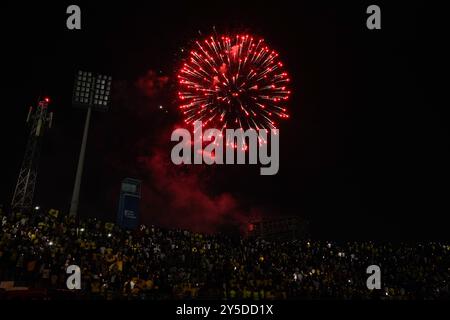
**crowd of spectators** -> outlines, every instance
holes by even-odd
[[[114,224],[92,219],[76,220],[55,210],[46,211],[36,210],[32,215],[12,215],[0,214],[0,281],[12,281],[19,286],[60,290],[66,289],[67,267],[74,264],[81,268],[81,288],[78,292],[79,296],[95,299],[245,299],[253,300],[296,299],[449,299],[450,244],[437,242],[415,243],[394,243],[314,241],[305,239],[280,242],[243,237],[231,238],[221,234],[212,235],[195,233],[185,230],[168,230],[152,226],[141,226],[135,231],[123,230]],[[378,290],[368,290],[366,268],[373,264],[380,266],[382,275],[382,288]]]

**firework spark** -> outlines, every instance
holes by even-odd
[[[268,47],[262,39],[257,39],[248,35],[237,35],[233,37],[223,36],[219,38],[212,36],[202,42],[196,41],[195,48],[190,51],[189,57],[178,73],[180,108],[184,115],[186,124],[191,124],[199,119],[205,126],[225,129],[230,127],[261,129],[276,129],[278,119],[284,119],[289,117],[285,106],[290,94],[289,85],[290,79],[278,57],[278,53]]]

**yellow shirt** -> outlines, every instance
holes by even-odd
[[[116,262],[117,267],[119,271],[123,271],[123,262],[124,261],[120,260]]]

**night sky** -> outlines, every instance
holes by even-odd
[[[421,74],[427,66],[430,39],[419,23],[424,4],[380,4],[382,12],[382,30],[366,29],[366,8],[371,2],[349,4],[308,1],[298,3],[224,2],[190,2],[158,4],[127,1],[79,4],[82,11],[82,30],[66,30],[66,6],[73,3],[23,4],[11,1],[2,12],[3,93],[1,131],[0,202],[6,206],[10,203],[27,139],[25,120],[28,108],[42,94],[52,98],[50,107],[55,114],[54,128],[46,133],[35,196],[36,204],[68,211],[86,111],[71,107],[72,88],[75,72],[80,69],[113,75],[114,89],[111,110],[107,113],[95,113],[92,118],[81,195],[81,216],[94,216],[109,220],[115,220],[120,181],[127,176],[142,179],[144,184],[142,215],[145,222],[210,231],[228,219],[241,222],[251,215],[264,216],[298,215],[308,222],[312,237],[335,239],[413,239],[448,238],[444,217],[449,213],[449,138],[448,111],[441,105],[430,103],[424,88],[429,79]],[[263,37],[270,46],[278,51],[292,78],[292,95],[288,105],[291,117],[280,125],[280,172],[274,176],[259,176],[259,166],[222,166],[176,167],[164,158],[170,155],[170,132],[182,119],[177,107],[175,75],[184,55],[180,49],[192,47],[192,41],[212,34],[214,28],[221,34],[249,33]],[[217,203],[221,215],[217,220],[213,204]]]

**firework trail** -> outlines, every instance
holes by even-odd
[[[224,128],[232,128],[273,129],[277,127],[277,120],[289,118],[285,104],[290,95],[289,84],[290,80],[277,53],[266,45],[263,39],[257,39],[248,35],[237,35],[233,37],[223,36],[219,38],[212,36],[201,42],[197,41],[188,58],[179,71],[178,76],[179,89],[178,96],[186,124],[191,124],[196,120],[202,121],[204,127]]]

